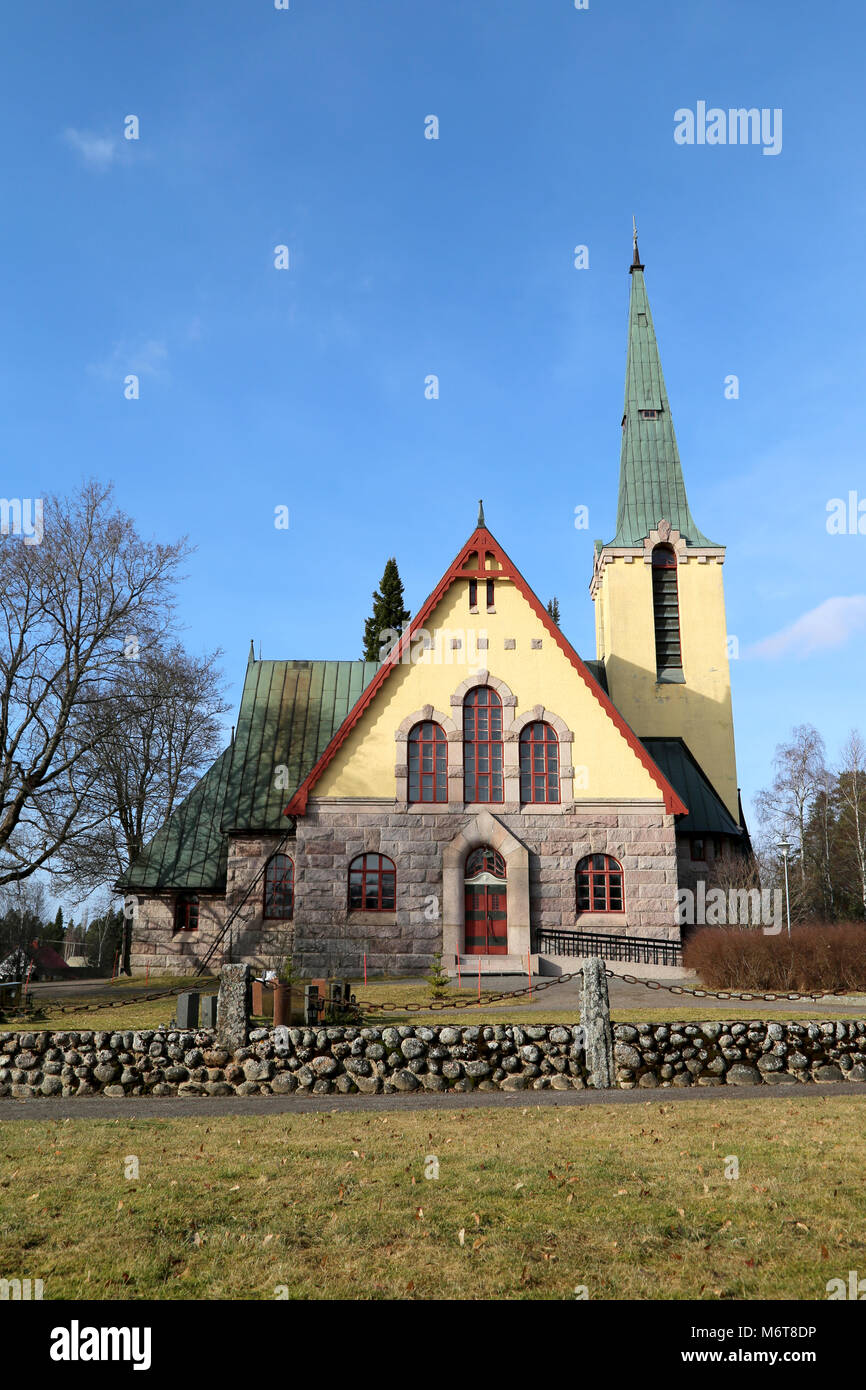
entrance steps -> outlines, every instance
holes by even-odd
[[[493,976],[510,976],[521,975],[528,980],[528,966],[527,957],[512,954],[478,955],[459,956],[461,978],[466,982],[478,977],[480,963],[480,971],[482,978]],[[443,968],[453,980],[457,978],[457,957],[452,957],[449,965],[443,959]],[[532,954],[529,959],[534,977],[540,973],[538,954]]]

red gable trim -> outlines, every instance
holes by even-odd
[[[312,769],[293,795],[285,811],[285,815],[304,815],[311,790],[372,701],[395,665],[399,665],[414,633],[420,628],[458,578],[509,578],[529,605],[537,618],[583,680],[589,690],[658,786],[664,799],[667,814],[688,814],[688,809],[649,755],[640,741],[593,677],[508,556],[486,528],[478,527],[409,625],[383,665],[369,684]],[[494,552],[501,568],[487,571],[483,568],[485,550]],[[479,555],[479,570],[465,570],[464,565],[475,550]]]

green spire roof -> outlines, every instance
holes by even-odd
[[[663,518],[680,531],[689,546],[715,546],[696,526],[689,508],[678,450],[644,278],[644,266],[640,263],[635,232],[629,319],[627,364],[616,535],[609,545],[638,547]],[[647,419],[644,412],[657,412]]]

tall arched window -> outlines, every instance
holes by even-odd
[[[191,893],[180,893],[175,902],[174,925],[174,931],[197,930],[198,926],[199,901],[198,895]]]
[[[440,725],[432,721],[425,721],[414,726],[409,735],[408,744],[408,799],[410,803],[444,803],[448,800],[447,777],[447,741],[445,733]]]
[[[376,853],[368,853],[356,857],[350,863],[348,881],[348,906],[350,910],[369,911],[391,911],[395,910],[396,890],[396,871],[394,863],[388,858]]]
[[[652,550],[652,580],[657,676],[661,677],[672,672],[681,672],[682,666],[677,577],[677,557],[672,547],[661,543]]]
[[[488,686],[481,686],[468,691],[464,701],[464,801],[475,803],[500,803],[504,800],[503,781],[502,705],[498,694]]]
[[[552,726],[543,721],[534,721],[523,728],[520,735],[519,751],[520,763],[520,800],[525,803],[560,803],[558,737]]]
[[[577,912],[619,913],[624,910],[623,873],[621,866],[614,858],[599,853],[584,857],[578,864],[576,872]]]
[[[267,919],[290,919],[293,915],[294,883],[294,868],[292,859],[287,855],[280,853],[273,855],[266,865],[263,916]]]

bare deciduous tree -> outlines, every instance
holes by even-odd
[[[806,847],[806,830],[809,812],[818,793],[826,783],[825,748],[824,739],[812,725],[801,725],[794,729],[792,743],[777,746],[774,761],[774,780],[770,787],[757,793],[756,804],[767,836],[778,842],[783,833],[795,841],[797,848],[795,858],[801,889],[805,893],[807,860]]]
[[[131,520],[113,505],[111,486],[90,481],[69,498],[48,497],[44,501],[44,526],[40,544],[28,545],[11,536],[0,540],[0,885],[26,879],[100,824],[105,807],[88,803],[95,776],[84,714],[90,706],[109,712],[117,702],[117,677],[129,668],[128,653],[131,640],[145,650],[164,639],[173,618],[173,588],[179,565],[189,552],[185,539],[166,545],[140,538]]]
[[[840,809],[839,826],[840,845],[844,858],[852,863],[856,894],[862,906],[863,915],[866,916],[866,745],[858,731],[852,730],[842,750],[837,792]]]
[[[106,688],[106,699],[83,710],[77,725],[81,741],[91,750],[83,757],[83,767],[90,785],[88,808],[96,822],[59,851],[55,871],[58,881],[85,894],[117,877],[130,865],[211,763],[222,745],[221,715],[230,707],[222,700],[222,682],[217,666],[219,651],[196,659],[177,645],[143,651],[116,674]]]
[[[47,911],[45,887],[43,883],[32,880],[8,884],[0,893],[0,958],[8,951],[21,950],[28,952],[33,941],[39,939],[43,933]]]

